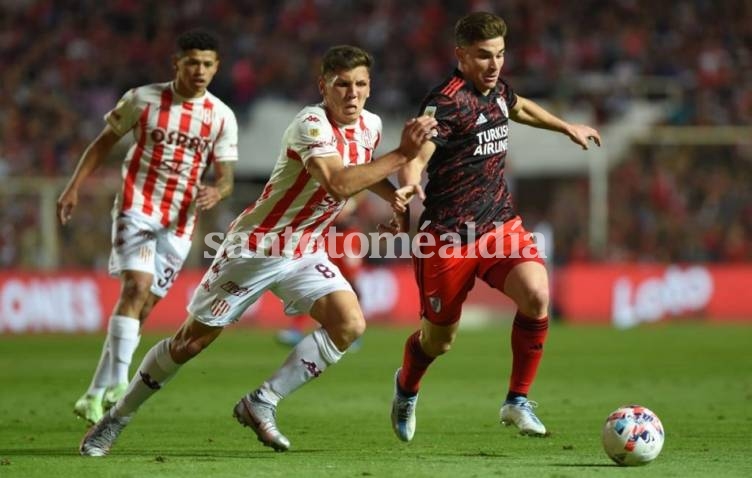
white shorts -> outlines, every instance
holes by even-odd
[[[351,286],[325,252],[309,254],[296,259],[284,257],[225,257],[221,247],[214,261],[203,277],[201,283],[196,289],[187,309],[196,319],[206,325],[222,327],[238,321],[244,311],[256,301],[265,291],[269,290],[282,300],[287,315],[307,314],[316,300],[336,291],[349,291],[354,293]]]
[[[122,213],[116,212],[113,218],[112,235],[112,248],[109,260],[109,274],[116,276],[126,270],[146,272],[152,274],[154,278],[150,291],[158,297],[164,297],[176,278],[190,250],[191,244],[190,237],[177,237],[173,230],[164,228],[157,220],[132,211]]]

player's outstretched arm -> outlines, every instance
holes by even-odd
[[[600,147],[601,139],[598,131],[591,127],[586,125],[568,123],[549,112],[533,101],[517,95],[517,102],[514,107],[510,112],[510,117],[513,121],[535,127],[560,132],[567,135],[574,142],[579,145],[584,149],[588,149],[590,139]]]
[[[426,141],[422,146],[415,159],[409,162],[400,169],[397,174],[398,184],[402,186],[412,185],[421,183],[422,173],[431,157],[436,149],[436,145],[431,141]]]
[[[581,124],[570,124],[567,133],[571,140],[579,145],[586,150],[588,149],[589,140],[592,140],[597,146],[601,146],[601,140],[599,132],[595,129],[587,125]]]
[[[436,119],[424,116],[405,122],[399,147],[392,151],[383,155],[369,163],[345,168],[340,155],[332,155],[320,157],[312,157],[306,163],[307,170],[327,191],[333,197],[338,200],[343,200],[363,190],[372,186],[397,171],[404,165],[415,158],[423,144],[429,140],[436,123]]]
[[[120,137],[108,124],[103,129],[98,136],[86,149],[79,160],[75,170],[64,190],[58,199],[57,204],[58,219],[62,225],[67,224],[72,217],[73,212],[78,202],[78,189],[85,179],[89,176],[104,162],[112,148],[119,141]]]

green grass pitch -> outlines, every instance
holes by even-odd
[[[76,451],[86,426],[71,413],[73,402],[86,387],[101,345],[102,336],[0,336],[0,477],[184,477],[192,476],[451,477],[520,476],[543,477],[752,477],[752,326],[716,326],[700,323],[658,324],[620,332],[606,327],[552,326],[540,374],[530,397],[540,403],[538,414],[553,434],[547,438],[525,438],[498,424],[498,408],[505,392],[510,362],[509,323],[481,330],[461,330],[455,348],[432,366],[422,384],[416,436],[411,444],[400,443],[392,434],[389,418],[393,373],[401,361],[402,345],[409,329],[373,328],[366,333],[364,346],[282,403],[278,415],[279,426],[292,442],[292,450],[281,454],[264,447],[231,417],[232,406],[242,394],[262,381],[282,361],[288,350],[274,343],[271,332],[230,329],[200,357],[183,368],[176,378],[143,407],[106,458],[81,458]],[[621,468],[611,463],[600,447],[600,429],[607,414],[621,404],[638,403],[653,409],[662,420],[668,434],[661,457],[645,468]],[[161,335],[143,337],[132,371],[146,351]]]

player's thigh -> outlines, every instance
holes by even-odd
[[[187,307],[189,313],[206,326],[222,327],[238,321],[245,310],[258,300],[261,295],[272,286],[285,271],[286,263],[289,259],[279,258],[252,258],[222,255],[221,250],[203,277]]]
[[[155,275],[155,260],[157,245],[157,237],[158,225],[143,216],[133,213],[119,213],[113,220],[111,239],[112,247],[109,262],[109,272],[113,275],[118,275],[124,271],[137,271]]]
[[[517,303],[528,302],[547,302],[549,283],[546,267],[541,262],[533,261],[524,261],[516,264],[507,274],[503,284],[503,292],[511,298]]]
[[[519,217],[515,217],[495,230],[485,235],[480,241],[481,257],[479,262],[478,275],[492,287],[503,292],[518,302],[533,293],[548,287],[548,280],[544,262],[540,255],[532,234],[525,230]]]
[[[313,306],[319,299],[335,292],[346,292],[351,293],[357,305],[357,300],[353,289],[338,267],[334,265],[326,254],[311,254],[296,260],[290,260],[283,278],[275,284],[272,290],[284,303],[285,313],[289,315],[309,314]]]
[[[191,248],[191,240],[189,236],[177,236],[172,230],[161,230],[157,235],[154,270],[154,279],[151,290],[153,294],[159,297],[164,297],[173,284],[178,274],[182,268]]]

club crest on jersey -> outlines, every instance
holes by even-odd
[[[496,100],[504,116],[508,118],[509,117],[508,108],[506,103],[501,97],[497,97]]]
[[[377,134],[374,134],[374,132],[368,129],[364,129],[362,132],[362,136],[363,146],[371,150],[375,148],[378,136]]]
[[[333,197],[331,195],[327,194],[315,207],[317,211],[327,212],[335,210],[342,208],[344,204]]]

